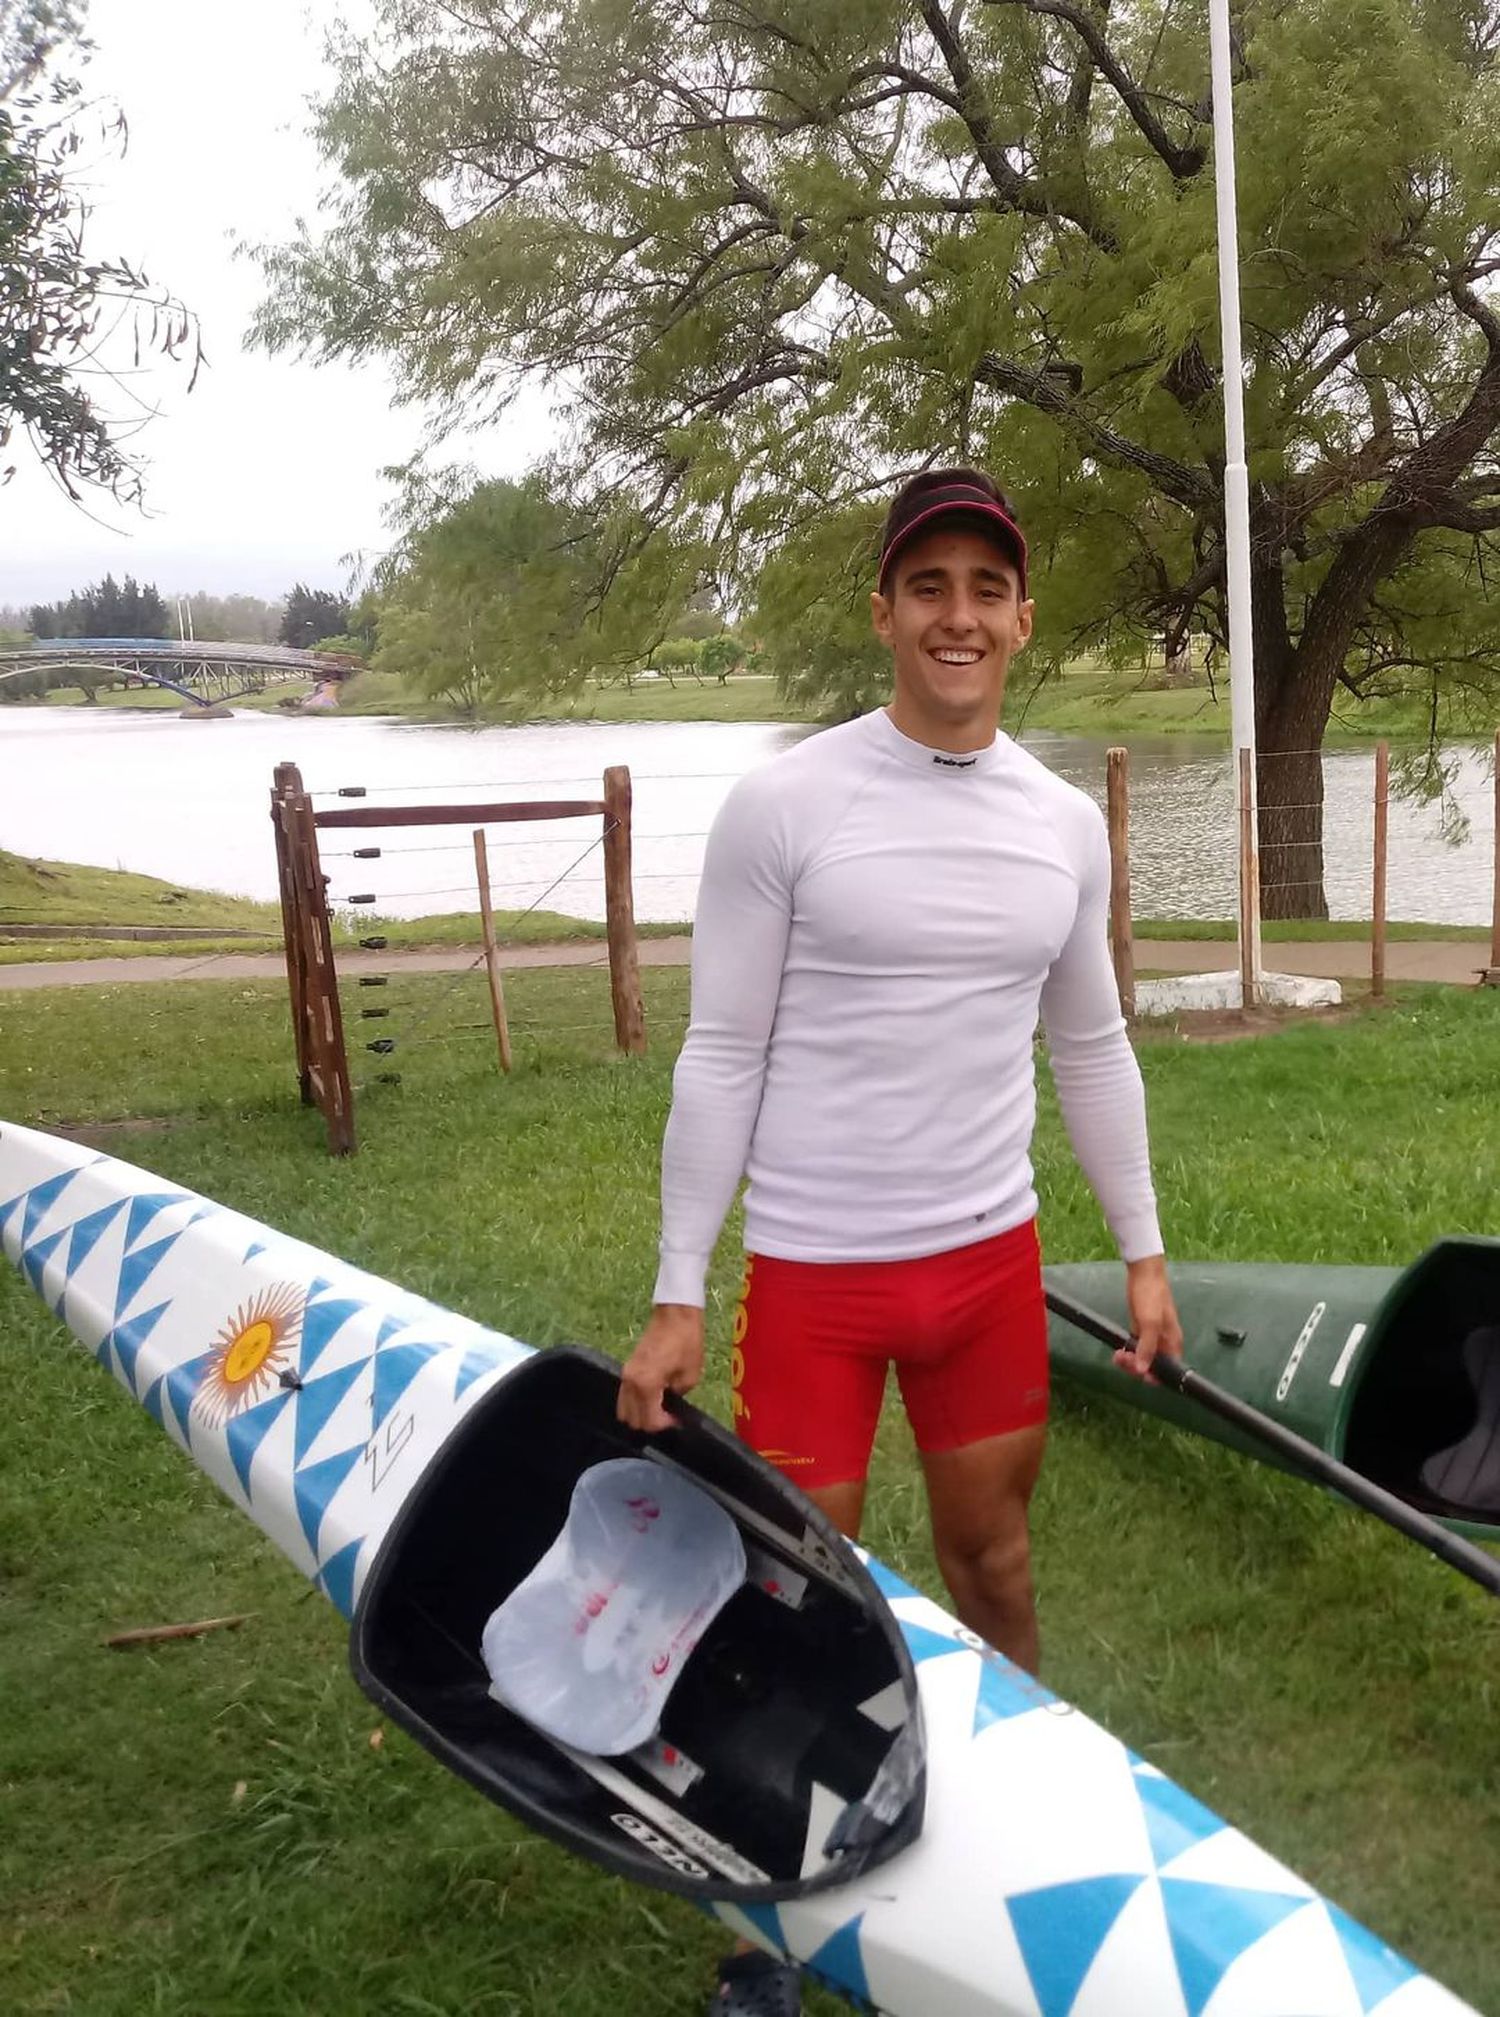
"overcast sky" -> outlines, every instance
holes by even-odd
[[[234,256],[233,241],[288,238],[297,214],[309,214],[322,172],[307,132],[305,101],[324,84],[323,33],[336,10],[328,0],[256,0],[253,6],[224,7],[207,0],[93,0],[88,23],[97,52],[85,75],[91,93],[117,101],[130,123],[124,159],[94,151],[88,252],[128,258],[198,311],[209,365],[188,397],[184,371],[159,368],[146,384],[161,411],[134,443],[147,463],[147,516],[92,500],[84,513],[27,463],[0,493],[0,606],[51,600],[110,571],[155,582],[164,594],[200,589],[279,596],[296,580],[343,589],[347,553],[376,551],[389,541],[380,513],[389,493],[379,468],[408,458],[424,439],[422,416],[393,406],[389,379],[379,365],[353,371],[245,354],[241,343],[261,290],[256,266]],[[448,459],[473,459],[495,474],[517,471],[543,447],[541,423],[507,425],[503,442],[465,444]]]

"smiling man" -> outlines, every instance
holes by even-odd
[[[941,468],[912,479],[892,501],[884,531],[872,621],[893,655],[890,707],[810,738],[734,787],[709,837],[695,922],[690,1026],[677,1068],[663,1154],[663,1235],[653,1311],[621,1378],[620,1418],[650,1432],[671,1426],[663,1393],[690,1391],[703,1374],[705,1269],[725,1216],[746,1173],[746,1274],[731,1345],[736,1430],[855,1536],[888,1369],[893,1363],[924,1470],[937,1560],[962,1621],[1032,1672],[1039,1656],[1027,1512],[1043,1455],[1049,1368],[1030,1148],[1036,1112],[1033,1041],[1041,1019],[1068,1133],[1125,1261],[1136,1348],[1119,1358],[1144,1376],[1157,1352],[1181,1350],[1151,1183],[1142,1083],[1122,1019],[1106,940],[1109,852],[1099,809],[998,731],[1008,665],[1032,634],[1026,543],[1006,496],[979,470]],[[712,2007],[724,2017],[782,2017],[798,2008],[795,1969],[746,1953],[727,1961]]]

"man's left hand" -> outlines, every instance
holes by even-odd
[[[1158,1254],[1127,1264],[1127,1297],[1135,1346],[1115,1352],[1115,1364],[1138,1377],[1150,1380],[1152,1364],[1159,1352],[1180,1359],[1183,1335],[1168,1277],[1165,1256]]]

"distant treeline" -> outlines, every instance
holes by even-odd
[[[278,601],[245,594],[217,595],[202,591],[164,597],[154,584],[140,584],[129,574],[120,582],[109,576],[54,603],[21,608],[0,606],[0,639],[91,637],[157,638],[183,636],[211,641],[254,644],[278,642],[304,648],[349,632],[350,614],[348,601],[333,591],[314,589],[299,581]]]

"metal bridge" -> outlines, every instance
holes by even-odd
[[[37,640],[26,647],[0,648],[0,682],[31,672],[48,672],[54,684],[68,684],[67,675],[108,673],[174,690],[187,700],[205,706],[226,703],[274,685],[306,680],[339,681],[361,668],[362,661],[352,654],[306,651],[280,645],[206,642],[188,639],[62,638]]]

